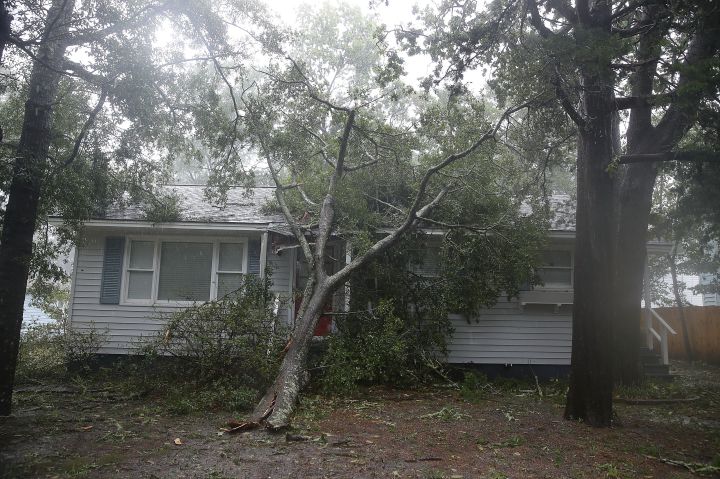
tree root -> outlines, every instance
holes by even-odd
[[[264,426],[268,429],[274,429],[271,425],[267,424],[266,420],[272,413],[274,409],[277,397],[277,393],[276,392],[270,405],[259,419],[255,421],[248,421],[242,422],[234,420],[230,420],[228,423],[229,429],[224,429],[224,433],[231,434],[242,432],[245,432],[259,428]]]

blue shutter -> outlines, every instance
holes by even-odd
[[[260,239],[250,239],[248,245],[248,273],[253,274],[260,275],[260,265],[261,243]]]
[[[105,243],[100,298],[100,304],[119,304],[120,298],[122,271],[125,241],[125,237],[107,237]]]

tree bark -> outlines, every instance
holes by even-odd
[[[634,385],[642,380],[642,372],[640,362],[641,330],[640,324],[644,274],[647,255],[647,231],[652,203],[652,194],[657,173],[656,167],[651,164],[630,166],[625,174],[621,174],[618,188],[619,204],[615,239],[617,246],[614,280],[615,287],[610,300],[614,310],[614,336],[613,343],[615,367],[615,382],[626,385]]]
[[[69,23],[75,4],[73,0],[55,0],[48,11],[44,40],[37,53],[38,60],[34,62],[29,85],[29,96],[26,102],[22,130],[13,172],[0,240],[0,415],[11,414],[12,397],[24,303],[41,188],[50,144],[53,114],[52,108],[56,98],[61,75],[59,71],[64,57]]]
[[[573,320],[571,366],[570,381],[564,417],[575,420],[580,419],[594,426],[609,426],[612,418],[612,319],[606,303],[612,292],[614,246],[613,223],[613,181],[606,169],[612,156],[610,116],[606,118],[605,125],[599,125],[604,118],[597,116],[590,130],[582,133],[579,140],[577,189],[578,193],[576,227]]]
[[[615,245],[614,238],[615,184],[611,168],[615,143],[615,130],[613,104],[613,74],[609,64],[598,61],[593,65],[581,65],[583,123],[580,128],[578,141],[577,176],[577,205],[572,346],[570,380],[564,418],[584,421],[592,426],[605,427],[611,425],[612,415],[613,366],[612,355],[612,310],[607,309],[607,301],[613,293]],[[607,4],[596,4],[591,14],[590,9],[579,11],[584,33],[602,37],[610,35],[609,8]],[[584,2],[578,2],[580,10]]]
[[[5,48],[10,39],[11,29],[11,23],[12,17],[7,9],[6,0],[0,0],[0,65],[2,65],[2,61]]]

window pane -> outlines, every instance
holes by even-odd
[[[243,275],[235,273],[218,273],[218,284],[217,299],[220,299],[229,294],[239,289],[242,283],[242,279]]]
[[[161,246],[161,259],[158,292],[158,300],[205,301],[210,300],[210,285],[213,245],[209,243],[164,242]]]
[[[571,256],[569,251],[544,251],[542,254],[541,261],[542,265],[546,266],[565,267],[569,268],[571,265]]]
[[[154,242],[148,241],[131,241],[130,263],[130,268],[135,269],[153,269]]]
[[[152,291],[153,272],[137,271],[129,271],[128,288],[128,299],[150,299]]]
[[[571,270],[562,268],[558,269],[552,269],[538,268],[538,274],[545,286],[571,286]]]
[[[243,271],[243,244],[231,243],[221,243],[219,247],[219,265],[218,269],[221,271]]]

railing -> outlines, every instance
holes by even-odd
[[[646,345],[649,350],[654,350],[655,338],[659,342],[661,353],[662,361],[664,365],[669,365],[668,337],[668,333],[675,335],[677,334],[675,330],[652,308],[651,295],[648,287],[649,283],[646,270],[645,278],[644,299],[645,328],[646,330]],[[655,327],[655,321],[657,321],[660,332]]]
[[[652,307],[645,307],[646,313],[647,346],[649,350],[654,350],[654,339],[656,339],[659,343],[661,351],[662,361],[665,365],[669,364],[668,339],[668,333],[674,335],[678,334]],[[660,331],[658,332],[655,328],[654,320],[657,321]]]

